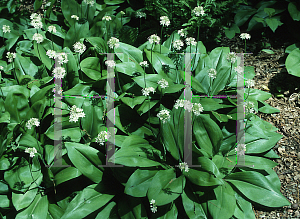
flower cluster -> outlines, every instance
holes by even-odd
[[[227,54],[227,60],[233,64],[236,62],[237,58],[237,56],[235,52],[231,52]]]
[[[181,169],[181,172],[184,168],[185,172],[188,172],[189,170],[189,168],[186,162],[182,162],[184,163],[179,163],[178,167],[180,168],[178,169]]]
[[[57,57],[56,56],[56,52],[53,50],[48,50],[46,53],[47,57],[48,55],[50,59],[53,58]]]
[[[56,33],[56,27],[52,25],[48,27],[48,31],[51,33]]]
[[[136,11],[136,16],[137,18],[141,18],[145,17],[146,19],[146,13],[145,13],[138,11],[137,13]]]
[[[159,38],[156,34],[151,35],[148,39],[148,40],[150,43],[151,44],[155,42],[157,44],[159,44],[160,40],[160,36]]]
[[[162,88],[167,88],[168,87],[168,83],[165,79],[161,79],[161,80],[157,82],[161,87]]]
[[[105,16],[101,19],[104,20],[109,21],[113,19],[109,16]]]
[[[30,157],[34,157],[36,155],[34,154],[38,152],[37,151],[34,147],[32,148],[27,148],[26,147],[25,152],[30,154]]]
[[[61,66],[61,64],[66,63],[68,62],[68,58],[66,53],[58,53],[60,54],[56,54],[56,57],[54,57],[58,59],[58,62]]]
[[[100,144],[100,145],[104,145],[104,143],[111,135],[109,131],[101,131],[96,138],[96,142]]]
[[[87,5],[91,4],[89,5],[93,6],[95,2],[94,0],[84,0],[84,1]]]
[[[194,45],[194,47],[197,43],[195,40],[195,38],[191,37],[187,38],[186,39],[186,44],[189,45]]]
[[[113,48],[118,48],[119,46],[119,39],[115,38],[116,37],[111,37],[107,43],[108,45],[109,43],[109,47],[112,49]]]
[[[201,112],[203,112],[204,109],[200,103],[194,103],[192,109],[193,113],[197,116],[199,116]]]
[[[75,15],[72,15],[71,18],[74,19],[79,20],[79,17]]]
[[[60,79],[64,78],[64,77],[66,74],[66,70],[62,67],[55,67],[53,71],[53,75],[56,79]]]
[[[31,21],[31,24],[34,28],[39,29],[43,27],[43,25],[41,19],[41,15],[37,14],[38,13],[33,13],[33,15],[32,13],[30,17]]]
[[[70,115],[69,122],[77,122],[79,117],[83,118],[84,116],[85,118],[85,113],[82,111],[84,110],[77,107],[75,106],[77,105],[73,105],[70,111]]]
[[[72,46],[74,47],[74,51],[77,53],[82,54],[86,49],[86,47],[83,43],[77,42]]]
[[[0,72],[1,74],[1,70],[5,69],[4,68],[3,66],[0,66]]]
[[[244,144],[238,144],[236,148],[235,149],[236,153],[237,151],[237,155],[245,155],[246,147],[246,145]]]
[[[199,7],[195,7],[192,12],[197,16],[203,15],[202,16],[205,14],[204,10],[202,6],[197,6]]]
[[[126,13],[124,11],[120,11],[120,14],[123,15]]]
[[[144,62],[140,62],[139,65],[143,67],[148,67],[150,65],[146,62],[148,61],[142,61]]]
[[[161,110],[157,115],[157,116],[161,121],[162,119],[163,124],[164,123],[168,120],[170,119],[170,112],[167,110]]]
[[[28,129],[32,129],[30,128],[34,125],[38,127],[40,124],[40,123],[37,118],[32,118],[28,121],[27,122],[25,125]]]
[[[244,101],[244,105],[246,113],[246,114],[250,113],[254,113],[254,108],[253,110],[254,106],[254,103],[249,101],[245,102]]]
[[[33,36],[33,40],[37,41],[37,43],[39,43],[43,42],[44,39],[42,35],[38,33],[35,33]]]
[[[157,207],[154,199],[153,198],[150,202],[150,206],[151,210],[153,213],[157,212]]]
[[[149,88],[142,89],[142,94],[146,96],[149,96],[149,93],[152,92],[153,92],[154,95],[155,89],[152,87],[147,87]]]
[[[234,68],[235,71],[243,77],[245,76],[242,75],[244,71],[243,67],[239,66],[238,66]]]
[[[10,34],[11,29],[10,31],[10,26],[6,25],[3,25],[2,30],[3,28],[3,33],[5,33],[9,32]]]
[[[184,43],[180,40],[175,40],[173,43],[173,47],[178,50],[182,49],[180,48],[183,47]]]
[[[254,87],[255,83],[255,81],[250,79],[249,79],[245,81],[245,83],[248,88],[253,87]]]
[[[189,112],[193,111],[193,113],[197,116],[199,116],[201,112],[203,112],[204,109],[200,103],[191,103],[190,101],[181,99],[177,99],[179,100],[176,100],[175,106],[174,104],[175,109],[178,109],[178,107],[184,107],[184,109],[189,111]]]
[[[246,33],[242,33],[240,36],[241,39],[250,39],[251,38],[250,34]]]
[[[12,62],[15,57],[16,57],[16,53],[13,53],[7,52],[7,54],[6,58],[8,58],[8,62]]]
[[[112,67],[116,66],[116,62],[113,60],[109,60],[105,61],[105,63],[108,67]]]
[[[216,78],[217,71],[214,69],[212,68],[208,70],[208,76],[214,79],[215,78]]]
[[[178,34],[183,37],[186,37],[187,33],[185,29],[180,29],[182,30],[178,30]]]
[[[160,19],[160,24],[164,26],[169,26],[170,25],[170,21],[167,16],[161,16]]]

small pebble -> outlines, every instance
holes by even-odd
[[[297,209],[299,205],[296,203],[295,203],[291,205],[291,208],[295,210]]]
[[[297,156],[300,161],[300,152],[299,153],[298,151]]]
[[[287,212],[290,213],[294,211],[292,209],[288,209]]]

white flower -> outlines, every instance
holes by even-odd
[[[232,63],[232,64],[236,62],[237,58],[237,57],[235,52],[231,52],[227,54],[227,60]]]
[[[40,124],[40,123],[37,118],[32,118],[28,121],[27,122],[25,125],[28,129],[32,129],[30,128],[34,125],[38,127]]]
[[[32,13],[30,17],[31,20],[34,20],[32,19],[37,20],[41,20],[41,16],[40,15],[36,13]]]
[[[8,62],[12,62],[15,57],[16,57],[16,53],[13,53],[7,52],[7,54],[6,58],[8,58]]]
[[[109,60],[105,61],[105,64],[110,67],[112,67],[116,66],[116,64],[114,60]]]
[[[183,47],[184,43],[180,40],[175,40],[173,43],[173,47],[178,50],[182,49],[180,48]]]
[[[244,71],[243,67],[239,66],[238,66],[234,68],[235,71],[243,77],[244,77],[242,74]]]
[[[44,40],[42,35],[38,33],[35,33],[33,36],[33,40],[37,41],[37,43],[40,43],[44,41],[42,40]]]
[[[154,213],[158,212],[157,211],[157,206],[153,206],[152,208],[151,206],[151,211]]]
[[[27,148],[26,147],[25,152],[30,154],[30,157],[34,157],[36,155],[34,154],[38,152],[37,151],[34,147],[32,148]]]
[[[66,74],[66,70],[62,67],[56,67],[55,69],[54,67],[53,74],[56,79],[62,79]]]
[[[45,7],[49,7],[51,4],[51,2],[48,2],[45,6]]]
[[[154,199],[153,198],[150,202],[151,211],[154,213],[157,212],[157,207]]]
[[[11,29],[10,31],[10,26],[6,25],[3,25],[2,30],[3,28],[3,33],[5,33],[9,32],[10,34]]]
[[[250,34],[246,33],[242,33],[240,36],[241,39],[250,39],[251,38]]]
[[[164,26],[169,26],[170,25],[170,21],[167,16],[161,16],[160,19],[160,21],[161,19],[160,24]]]
[[[216,78],[217,71],[214,69],[212,68],[208,70],[208,76],[214,79],[215,78]]]
[[[59,95],[62,95],[62,91],[63,91],[61,87],[60,86],[57,92]],[[54,87],[52,91],[54,92],[54,95],[52,96],[55,96],[56,89]]]
[[[118,48],[119,46],[119,39],[115,38],[116,37],[111,37],[109,41],[106,43],[110,45],[108,46],[112,49],[113,48]]]
[[[125,13],[124,11],[120,11],[120,12],[123,16]]]
[[[200,103],[194,103],[192,109],[192,110],[196,116],[199,116],[201,112],[203,112],[204,109]]]
[[[145,17],[146,19],[146,13],[144,13],[139,11],[137,12],[136,13],[136,17],[141,18]]]
[[[75,106],[77,105],[73,105],[70,111],[70,115],[69,122],[77,122],[79,117],[83,118],[84,116],[85,118],[85,113],[82,111],[84,110],[77,107]]]
[[[139,65],[143,67],[148,67],[150,65],[146,62],[148,61],[142,61],[144,62],[140,62]]]
[[[87,5],[91,4],[89,5],[93,6],[95,2],[94,0],[84,0],[84,1]]]
[[[150,202],[150,206],[151,205],[155,204],[155,200],[153,198]]]
[[[72,46],[74,47],[74,51],[77,53],[78,53],[82,54],[86,49],[86,47],[83,43],[77,42]]]
[[[157,44],[159,44],[160,40],[160,36],[159,38],[156,34],[151,35],[148,39],[148,40],[150,43],[151,44],[155,42]]]
[[[52,33],[56,33],[56,27],[52,25],[48,27],[48,31],[51,33],[52,31]]]
[[[58,62],[61,66],[63,63],[67,63],[68,62],[68,58],[66,53],[62,52],[64,53],[57,53],[56,56],[57,60],[58,58]]]
[[[248,88],[253,87],[254,87],[255,83],[255,81],[250,79],[249,79],[245,81],[245,83]]]
[[[195,40],[195,38],[191,37],[187,38],[186,39],[186,44],[189,45],[191,44],[195,46],[197,43]]]
[[[1,70],[5,69],[4,68],[3,66],[0,66],[0,72],[1,74]]]
[[[56,56],[56,52],[53,50],[48,50],[46,53],[47,57],[48,55],[50,59],[53,58],[57,57]]]
[[[75,15],[72,15],[71,18],[74,19],[79,20],[79,17]]]
[[[109,131],[101,131],[98,135],[96,139],[96,142],[100,144],[100,145],[104,145],[104,143],[111,135]]]
[[[182,162],[184,163],[179,163],[178,167],[181,169],[181,172],[184,168],[185,172],[188,172],[189,170],[189,168],[186,162]]]
[[[177,99],[175,105],[174,106],[177,110],[178,108],[179,107],[184,107],[185,101],[186,100],[181,99]]]
[[[35,27],[34,28],[38,29],[43,27],[42,21],[41,19],[41,15],[37,14],[38,13],[33,13],[33,15],[32,13],[30,17],[31,21],[31,25]]]
[[[178,30],[178,34],[183,37],[184,37],[188,34],[187,33],[185,29],[180,29],[182,30]]]
[[[246,148],[246,144],[238,144],[236,148],[235,147],[235,151],[237,152],[237,155],[245,155]]]
[[[192,12],[193,13],[197,16],[203,15],[202,16],[205,14],[204,10],[202,6],[197,6],[199,7],[195,7]]]
[[[149,88],[142,89],[142,94],[146,96],[149,96],[149,93],[152,92],[153,92],[154,95],[155,89],[152,87],[147,87]]]
[[[164,123],[168,120],[170,119],[170,112],[169,111],[164,109],[165,110],[161,110],[157,115],[157,116],[161,121],[162,119],[163,124]]]
[[[104,20],[109,21],[113,19],[109,16],[105,16],[101,19]]]
[[[254,108],[253,110],[254,106],[254,103],[249,101],[245,102],[244,101],[245,110],[246,114],[250,113],[254,113]]]
[[[190,113],[193,107],[193,105],[190,101],[186,100],[185,101],[184,109],[189,111]]]
[[[160,79],[162,80],[158,81],[158,83],[161,87],[162,88],[167,88],[168,86],[168,82],[164,79]]]

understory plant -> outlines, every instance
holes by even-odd
[[[127,15],[132,9],[117,13],[115,11],[123,1],[105,1],[104,5],[91,0],[85,0],[79,3],[74,0],[61,0],[62,13],[57,11],[45,12],[44,16],[34,13],[17,24],[1,17],[0,24],[4,31],[0,31],[5,45],[1,48],[0,121],[0,213],[3,218],[89,218],[221,218],[255,218],[251,205],[258,205],[276,208],[290,204],[280,192],[280,181],[273,168],[278,164],[270,159],[279,158],[272,149],[282,137],[274,126],[258,117],[255,112],[276,113],[280,111],[264,103],[272,94],[253,88],[254,67],[250,66],[241,67],[241,58],[227,47],[218,47],[208,52],[201,40],[197,41],[190,36],[182,36],[176,30],[164,41],[156,35],[151,35],[138,47],[122,42],[122,27],[131,19]],[[242,114],[236,110],[239,104],[245,105],[245,139],[242,144],[236,135],[236,124]],[[189,150],[185,150],[185,118],[190,117],[192,129]],[[230,95],[237,95],[238,77],[245,81],[244,100],[240,103]],[[185,56],[191,54],[191,70],[186,72]],[[237,155],[244,156],[245,166],[236,165]],[[115,76],[114,85],[107,83],[112,70]],[[116,149],[111,157],[107,155],[112,143]],[[113,98],[114,108],[108,111],[107,104]],[[187,152],[191,154],[192,165],[184,158]],[[189,88],[192,93],[191,101],[185,97]],[[108,89],[115,88],[112,96],[107,97]],[[60,147],[53,143],[61,139]],[[212,98],[221,94],[226,98]],[[58,101],[62,104],[60,108],[55,107]],[[186,79],[189,72],[191,84]],[[114,127],[107,127],[109,120]],[[114,55],[113,59],[109,58],[109,53]],[[61,81],[61,87],[54,84]],[[61,115],[53,119],[57,112]]]

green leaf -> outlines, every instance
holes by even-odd
[[[65,18],[71,26],[73,26],[75,25],[73,24],[78,22],[74,19],[70,17],[73,15],[76,15],[81,18],[83,17],[83,13],[85,13],[86,12],[81,10],[81,6],[76,2],[78,1],[72,0],[62,0],[61,3],[62,12]]]
[[[122,97],[121,99],[123,103],[124,103],[133,109],[136,105],[141,104],[146,100],[146,97],[144,96],[139,96],[134,98],[128,97]]]
[[[144,76],[142,76],[134,77],[133,79],[140,87],[145,88],[145,80],[146,82],[147,87],[153,87],[155,89],[158,87],[158,83],[157,82],[163,78],[161,75],[155,74],[146,74],[144,80]]]
[[[291,1],[288,5],[288,10],[293,20],[298,21],[300,21],[300,12],[297,8],[295,4],[292,2]]]
[[[150,186],[147,193],[148,200],[150,200],[154,199],[156,202],[157,206],[161,206],[169,203],[173,201],[178,198],[178,196],[182,193],[185,186],[185,178],[182,174],[180,177],[176,178],[176,175],[173,168],[170,169],[158,171],[153,178]]]
[[[164,90],[164,93],[174,93],[178,92],[184,88],[185,88],[185,85],[181,84],[174,84],[168,87]]]
[[[274,54],[274,52],[272,50],[268,49],[263,49],[260,51],[266,52],[268,54]]]
[[[279,192],[275,186],[271,183],[260,173],[252,171],[246,171],[244,172],[233,173],[224,178],[228,181],[228,182],[236,187],[244,196],[253,201],[265,206],[272,207],[281,207],[290,205],[290,202]]]
[[[99,80],[101,77],[101,68],[99,60],[97,57],[89,57],[81,61],[80,66],[83,72],[90,78],[94,80]]]
[[[254,213],[252,209],[252,206],[250,202],[246,200],[241,196],[237,193],[235,191],[236,202],[237,202],[234,214],[235,217],[241,219],[254,219],[256,218]]]
[[[64,213],[64,212],[60,207],[55,204],[50,204],[49,202],[48,209],[49,212],[47,213],[50,214],[53,219],[60,219]]]
[[[230,29],[226,29],[225,32],[226,37],[230,39],[232,39],[235,35],[235,31]]]
[[[234,18],[235,24],[240,27],[241,26],[256,12],[256,9],[252,9],[249,5],[247,9],[239,10],[236,14]]]
[[[77,177],[81,176],[82,174],[77,168],[73,167],[69,167],[65,169],[64,169],[55,175],[54,179],[55,183],[55,185],[58,185],[62,183]]]
[[[270,114],[275,113],[279,113],[280,111],[279,109],[272,107],[268,104],[264,102],[260,101],[258,102],[261,103],[265,106],[259,108],[260,113],[261,112]]]
[[[69,142],[65,142],[65,145],[68,151],[68,155],[70,159],[74,165],[80,172],[91,180],[96,183],[98,183],[101,181],[103,173],[99,168],[98,170],[98,165],[103,165],[99,157],[97,156],[104,157],[104,155],[100,152],[97,150],[89,146],[77,143]]]
[[[298,48],[296,48],[290,53],[286,59],[285,63],[288,73],[295,76],[300,77],[300,49]]]
[[[142,105],[137,109],[137,111],[140,115],[140,116],[147,112],[155,106],[159,101],[160,100],[156,100],[150,101],[150,102],[149,104],[149,100],[145,100],[147,101],[144,101]]]
[[[144,205],[141,199],[139,198],[132,197],[127,195],[122,195],[120,199],[118,199],[118,216],[119,214],[121,219],[132,218],[137,218],[146,219],[147,213]],[[108,217],[111,218],[113,217]]]
[[[116,70],[119,72],[121,72],[127,75],[132,76],[133,76],[134,73],[138,72],[142,74],[146,74],[145,73],[143,69],[138,63],[132,62],[123,62],[125,63],[120,63],[116,64]]]
[[[114,48],[114,51],[120,60],[124,63],[132,61],[138,64],[143,61],[143,58],[142,51],[133,46],[120,42],[118,43],[120,44],[118,48]]]
[[[214,175],[207,172],[195,170],[196,169],[189,169],[189,171],[187,172],[183,172],[183,176],[184,174],[193,184],[201,186],[212,186],[221,185],[223,184],[223,180],[218,178],[215,178]]]
[[[10,201],[7,195],[0,195],[0,208],[9,208],[10,206]]]
[[[65,211],[65,212],[61,218],[61,219],[76,218],[83,218],[100,208],[109,202],[114,196],[115,195],[106,194],[102,194],[99,192],[95,190],[97,184],[92,184],[78,193],[75,197],[69,204]]]
[[[74,24],[73,24],[68,31],[65,38],[63,47],[66,47],[73,48],[73,45],[77,42],[82,38],[88,37],[89,35],[89,22],[85,22],[84,24],[79,24],[77,21],[74,26]],[[78,14],[77,12],[73,14]],[[74,20],[76,19],[71,19]],[[71,5],[70,7],[72,7]]]
[[[272,17],[275,13],[275,9],[273,8],[264,8],[264,12],[267,14],[268,14],[269,17]]]
[[[254,156],[245,155],[245,166],[249,166],[249,168],[258,169],[265,169],[272,168],[278,165],[277,163],[273,161],[266,158]]]
[[[267,24],[271,29],[274,33],[275,31],[276,30],[279,25],[280,27],[280,24],[277,19],[273,18],[266,18],[265,20]]]

